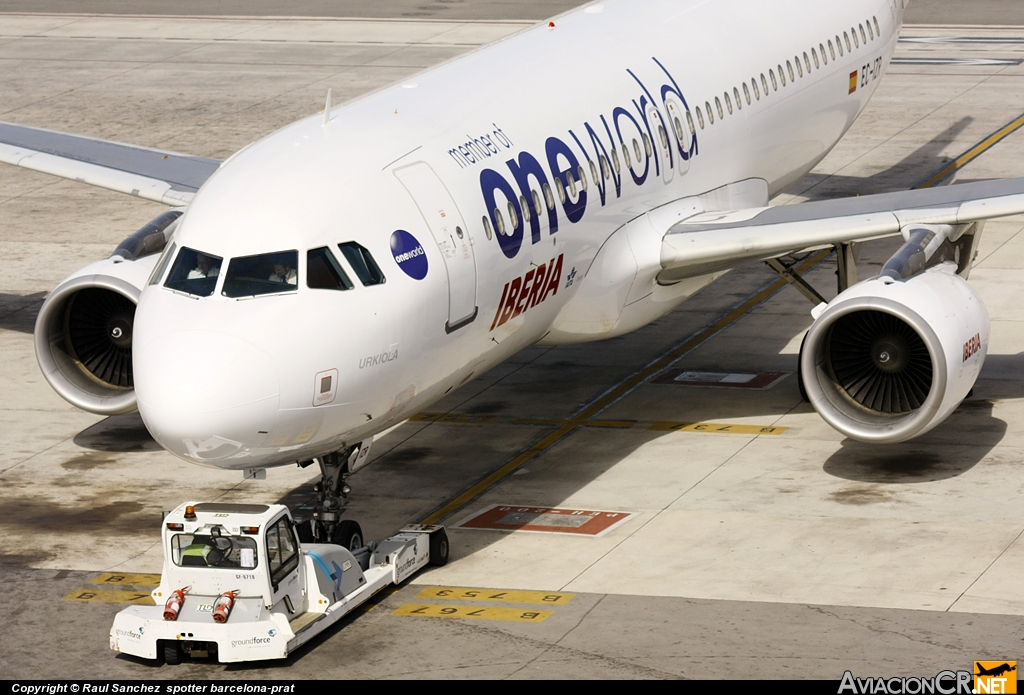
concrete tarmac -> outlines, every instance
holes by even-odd
[[[930,676],[942,669],[970,668],[973,659],[1018,659],[1023,648],[1024,494],[1024,357],[1024,218],[989,223],[973,278],[993,317],[991,353],[974,395],[939,429],[904,446],[872,448],[843,439],[800,400],[792,374],[811,305],[760,265],[734,271],[665,318],[627,337],[585,346],[529,349],[379,439],[371,466],[352,477],[352,514],[372,539],[443,510],[450,526],[493,505],[627,512],[631,517],[601,537],[451,528],[452,562],[389,593],[282,664],[155,666],[109,652],[106,634],[120,601],[149,591],[146,585],[109,581],[126,573],[160,572],[159,513],[185,500],[286,501],[301,512],[311,499],[311,469],[272,469],[264,482],[185,464],[158,449],[136,416],[101,418],[74,410],[50,390],[36,368],[30,330],[45,293],[163,210],[159,205],[4,166],[0,177],[0,346],[5,399],[0,405],[0,575],[7,594],[0,604],[0,678],[694,677],[839,678],[847,668],[859,676]],[[274,129],[318,110],[328,87],[350,99],[523,28],[523,22],[344,21],[53,16],[0,15],[0,119],[221,158]],[[1005,43],[905,42],[868,110],[835,151],[775,203],[907,189],[1024,112],[1024,29],[911,27],[904,37],[1003,39]],[[537,605],[460,599],[462,587],[574,594],[543,619],[466,620],[397,615],[407,604],[512,607],[533,615]],[[788,374],[766,391],[708,388],[636,377],[658,359],[673,370]],[[957,181],[1023,175],[1024,135],[1016,132],[957,174]],[[532,447],[538,454],[461,506],[450,502]],[[825,261],[806,275],[828,297],[834,296],[834,261]],[[893,251],[892,241],[862,248],[863,278]],[[549,446],[535,446],[564,427],[568,432]],[[444,599],[429,587],[453,588]]]

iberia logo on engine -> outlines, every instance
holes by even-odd
[[[564,254],[529,271],[523,276],[506,283],[490,330],[497,328],[542,303],[550,296],[556,295],[560,284],[563,265]]]
[[[965,362],[979,352],[981,348],[981,343],[980,334],[977,334],[965,343],[963,349],[963,362]]]

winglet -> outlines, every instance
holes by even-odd
[[[329,88],[327,95],[325,107],[324,108],[322,125],[327,126],[330,120],[330,114],[332,107],[332,90]]]

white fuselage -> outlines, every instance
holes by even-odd
[[[619,334],[660,317],[711,279],[688,282],[640,308],[625,323],[573,323],[573,296],[590,291],[584,279],[603,244],[626,223],[660,206],[736,182],[761,178],[772,195],[804,175],[837,143],[866,105],[891,57],[902,19],[902,2],[866,0],[826,5],[813,0],[612,0],[568,14],[331,112],[296,122],[233,156],[198,192],[175,235],[175,244],[225,259],[298,250],[298,282],[294,291],[245,299],[222,297],[223,270],[216,292],[200,299],[153,284],[142,293],[135,320],[134,363],[139,409],[159,443],[184,458],[231,469],[289,464],[341,449],[393,425],[531,344],[588,341]],[[329,247],[355,285],[346,291],[308,288],[305,264],[309,249]],[[355,241],[372,255],[387,281],[365,287],[337,245]]]

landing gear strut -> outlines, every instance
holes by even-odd
[[[315,486],[317,497],[317,503],[312,520],[312,533],[314,541],[322,543],[333,542],[347,503],[347,495],[351,491],[345,480],[349,472],[348,465],[350,456],[358,450],[357,446],[342,451],[329,454],[316,459],[321,471],[321,479]]]

